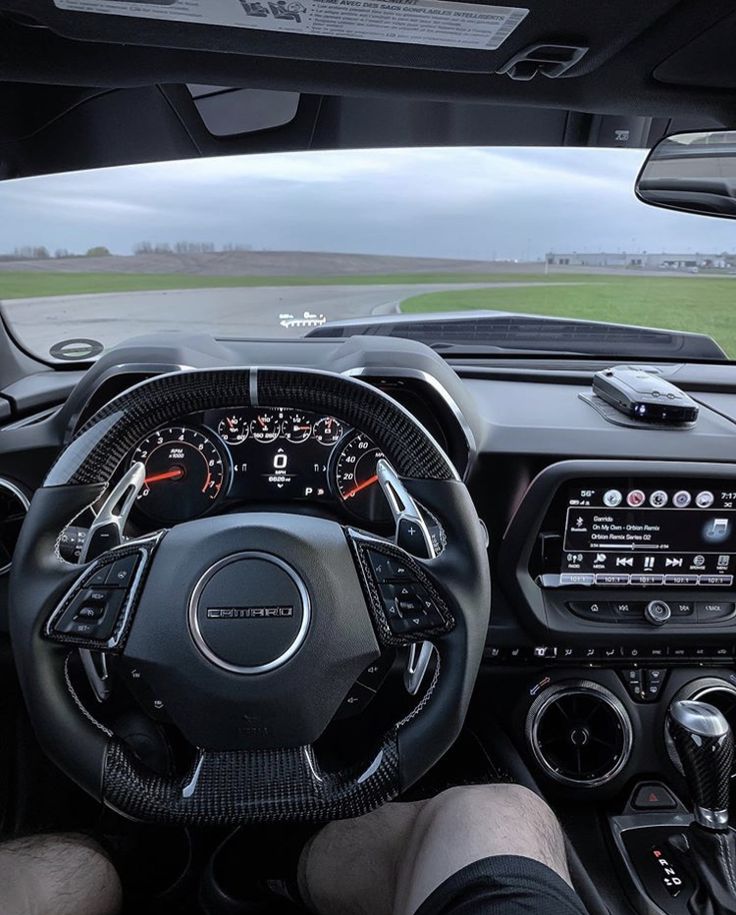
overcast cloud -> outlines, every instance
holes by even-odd
[[[323,251],[489,259],[536,259],[548,251],[736,251],[733,222],[648,208],[634,199],[632,187],[644,153],[632,150],[528,149],[479,149],[376,150],[278,154],[156,164],[18,180],[0,184],[0,253],[30,244],[80,252],[102,244],[115,253],[128,254],[137,242],[191,241],[250,245],[257,249]]]

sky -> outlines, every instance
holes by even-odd
[[[290,153],[160,163],[0,182],[0,253],[28,245],[81,252],[101,244],[118,254],[131,254],[135,243],[188,241],[248,245],[255,249],[345,252],[478,259],[540,259],[548,251],[611,251],[736,252],[736,231],[732,221],[674,213],[645,206],[635,199],[632,188],[645,153],[635,150],[512,148],[451,148]]]

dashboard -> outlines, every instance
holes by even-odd
[[[140,442],[129,455],[128,464],[142,462],[146,471],[145,482],[136,502],[138,516],[154,524],[172,524],[248,504],[292,503],[324,509],[343,517],[376,526],[389,522],[391,515],[376,476],[376,464],[383,454],[367,436],[333,417],[284,407],[266,409],[236,407],[189,415],[157,430]]]
[[[673,697],[707,696],[736,717],[736,366],[671,365],[660,369],[700,402],[697,426],[684,431],[621,427],[610,422],[581,399],[602,362],[452,362],[412,340],[369,337],[259,342],[159,338],[111,350],[87,373],[57,373],[13,394],[15,414],[0,422],[0,477],[8,507],[0,523],[0,537],[9,555],[24,509],[61,449],[99,408],[144,379],[180,369],[251,365],[291,365],[351,374],[394,397],[423,424],[452,458],[490,535],[489,552],[493,584],[492,607],[476,710],[481,722],[493,715],[512,735],[539,777],[571,791],[614,791],[638,772],[661,772],[667,765],[663,739],[641,739],[661,732],[664,713]],[[134,445],[121,461],[120,475],[135,462],[144,463],[146,480],[131,518],[138,533],[217,513],[271,510],[322,515],[388,534],[390,514],[374,475],[380,452],[369,438],[337,416],[282,407],[263,409],[235,403],[227,409],[183,414]],[[601,741],[617,734],[611,750],[571,757],[542,747],[545,733],[559,731],[559,718],[587,708],[599,716]],[[60,549],[72,559],[81,555],[84,531],[68,529]],[[7,575],[0,574],[0,629],[7,628]]]

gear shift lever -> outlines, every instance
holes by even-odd
[[[720,710],[702,701],[674,701],[669,709],[667,725],[683,769],[694,806],[695,821],[687,828],[686,842],[690,852],[688,858],[697,881],[697,890],[688,904],[690,911],[699,915],[736,915],[736,833],[728,827],[730,785],[734,755],[734,742],[730,726]]]
[[[681,700],[673,703],[669,710],[668,727],[677,751],[693,801],[695,820],[702,828],[710,830],[725,830],[728,825],[730,784],[734,754],[734,742],[730,726],[721,712],[713,706],[702,702]]]

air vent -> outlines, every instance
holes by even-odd
[[[0,575],[6,574],[10,569],[13,555],[23,521],[29,508],[29,501],[25,494],[14,484],[0,477]]]
[[[715,707],[722,713],[736,733],[736,686],[732,683],[717,677],[703,677],[688,683],[675,694],[672,701],[683,700],[691,700],[702,701]],[[671,738],[665,724],[665,741],[669,757],[674,766],[682,773],[682,769]],[[736,761],[735,761],[732,779],[736,776]]]
[[[536,698],[527,715],[526,736],[537,762],[550,777],[559,782],[576,787],[596,787],[607,783],[617,776],[625,766],[630,756],[633,736],[630,719],[623,705],[613,693],[595,683],[587,681],[571,681],[552,686]]]

